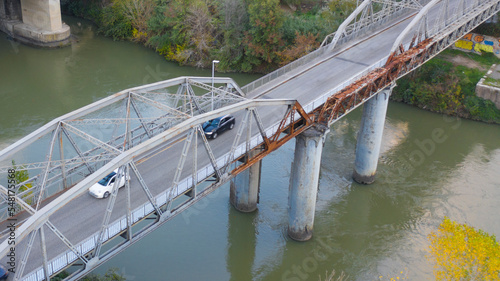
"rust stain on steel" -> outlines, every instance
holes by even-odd
[[[400,46],[399,50],[401,54],[392,53],[384,67],[375,69],[363,77],[343,89],[338,93],[328,98],[323,106],[315,110],[315,114],[317,122],[327,124],[340,117],[357,105],[361,103],[367,98],[393,83],[400,75],[408,72],[426,60],[429,49],[433,47],[432,37],[423,41],[406,51]],[[414,46],[416,38],[413,38],[410,46]]]
[[[239,158],[234,160],[234,162],[240,161],[244,163],[232,170],[231,174],[235,176],[259,161],[269,154],[274,151],[293,138],[308,128],[313,124],[313,116],[306,113],[302,107],[297,101],[293,106],[292,105],[281,121],[277,131],[270,137],[264,137],[264,140],[262,144],[257,146],[254,150],[262,150],[251,157],[247,156],[252,154],[249,152]],[[295,120],[294,116],[297,112],[301,117]],[[279,137],[286,132],[285,136],[281,138]],[[289,119],[290,122],[287,126],[286,124]]]
[[[412,70],[424,62],[429,56],[437,42],[433,42],[431,37],[413,46],[416,39],[415,37],[411,42],[409,51],[404,51],[404,47],[400,46],[399,50],[401,54],[392,53],[389,57],[385,66],[374,70],[327,99],[323,106],[317,108],[311,114],[307,114],[298,102],[291,106],[281,121],[277,132],[269,138],[265,137],[263,143],[259,147],[263,146],[262,150],[252,157],[248,157],[249,153],[240,157],[233,162],[240,161],[244,163],[231,171],[231,175],[237,175],[275,150],[308,128],[314,123],[328,124],[335,119],[340,117],[353,108],[382,89],[392,84],[399,76]],[[299,113],[300,117],[296,121],[294,117],[295,113]],[[290,120],[289,125],[285,125],[288,120]],[[281,134],[287,134],[280,139]]]

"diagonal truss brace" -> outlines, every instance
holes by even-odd
[[[59,123],[56,128],[53,132],[52,140],[51,141],[48,154],[46,160],[47,158],[47,164],[45,170],[44,169],[42,180],[40,184],[39,193],[35,209],[38,209],[40,205],[47,182],[47,178],[50,170],[52,157],[53,152],[55,144],[56,141],[61,127],[61,123]]]
[[[110,221],[112,211],[113,211],[121,179],[124,175],[124,168],[123,166],[118,169],[118,172],[112,187],[111,195],[108,201],[107,205],[106,210],[98,237],[93,257],[98,257],[105,239],[104,237],[109,225],[109,219]],[[127,181],[127,176],[125,176],[125,180]]]
[[[159,109],[167,112],[172,114],[178,118],[185,119],[190,117],[190,116],[176,109],[172,108],[171,107],[145,97],[137,93],[132,92],[132,97],[143,102],[151,105]]]
[[[177,189],[183,169],[185,162],[193,137],[196,133],[197,129],[195,128],[191,130],[190,130],[187,137],[183,147],[179,161],[175,172],[174,177],[169,193],[167,197],[168,203],[167,208],[167,212],[170,212],[173,200],[174,192]],[[197,155],[194,155],[195,159],[194,158],[194,162],[197,162]]]
[[[149,201],[152,205],[159,217],[161,217],[163,213],[159,207],[156,203],[154,198],[152,194],[146,184],[135,163],[131,162],[129,164],[130,167],[134,172],[140,184],[147,196]]]
[[[60,122],[63,123],[63,127],[69,131],[70,131],[86,140],[99,147],[105,150],[114,154],[118,154],[122,152],[118,149],[94,137],[76,128],[65,122]]]

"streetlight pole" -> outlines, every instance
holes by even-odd
[[[212,63],[212,88],[214,87],[214,74],[215,64],[220,62],[218,61],[220,60],[213,60]],[[212,89],[211,95],[211,109],[213,112],[214,108],[214,93]]]

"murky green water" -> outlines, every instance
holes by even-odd
[[[303,243],[291,241],[286,234],[288,181],[295,143],[291,142],[264,159],[259,208],[254,214],[241,214],[229,206],[229,186],[223,187],[96,270],[100,274],[114,266],[129,280],[318,280],[318,276],[334,270],[347,274],[351,280],[388,280],[392,277],[408,277],[412,280],[433,280],[432,265],[427,259],[428,234],[437,228],[444,216],[500,236],[500,222],[497,217],[500,207],[500,126],[449,118],[390,102],[377,181],[369,187],[352,183],[355,142],[361,111],[357,110],[333,126],[324,147],[313,240]],[[67,17],[73,32],[80,40],[69,48],[54,50],[33,49],[7,40],[5,34],[0,34],[0,149],[5,147],[52,119],[125,88],[184,75],[210,76],[212,71],[179,66],[167,62],[152,51],[131,43],[113,41],[96,35],[93,27],[86,22]],[[256,79],[254,75],[229,74],[241,85]]]

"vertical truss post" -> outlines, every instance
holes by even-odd
[[[63,187],[63,189],[66,189],[68,186],[66,176],[64,156],[63,137],[63,135],[62,130],[59,130],[59,148],[60,152],[61,168],[61,172]]]
[[[131,210],[131,196],[130,181],[126,179],[125,184],[127,186],[125,186],[127,194],[127,199],[126,197],[127,203],[127,212],[126,216],[127,226],[127,240],[129,241],[131,240],[133,236],[132,231],[132,222],[133,220]],[[124,175],[129,175],[130,171],[130,169],[129,165],[126,165],[125,170],[126,174]]]
[[[132,97],[130,92],[128,95],[126,110],[126,114],[125,119],[126,119],[125,124],[125,130],[123,147],[123,151],[125,151],[130,148],[130,109]],[[147,129],[143,123],[142,122],[142,118],[140,118],[141,123],[146,131],[146,132],[150,138],[151,138],[150,134],[149,134]]]
[[[247,129],[246,142],[246,153],[248,154],[250,152],[251,142],[251,132],[252,122],[252,118],[249,118],[248,121]],[[252,108],[248,110],[251,111],[254,109]]]
[[[192,179],[192,190],[191,192],[192,198],[195,198],[197,194],[197,190],[196,189],[198,182],[198,177],[197,173],[198,169],[197,170],[198,150],[198,135],[195,130],[194,136],[193,149],[194,160],[193,158]]]
[[[43,225],[39,228],[40,240],[41,247],[42,253],[43,264],[45,279],[46,281],[50,281],[50,277],[48,265],[47,251],[46,246],[44,229],[42,228],[44,227]]]

